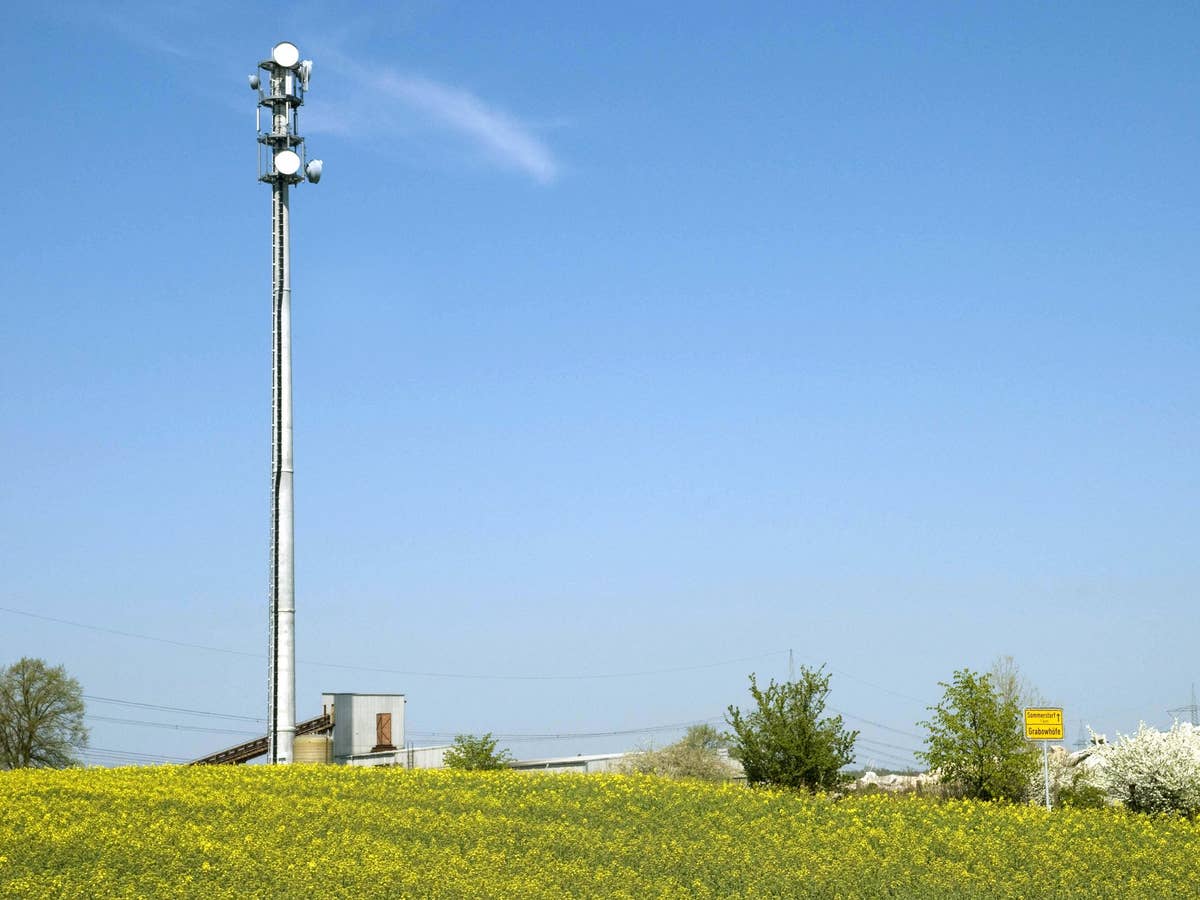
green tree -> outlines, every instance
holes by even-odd
[[[622,771],[659,775],[667,778],[724,781],[733,778],[737,771],[719,751],[728,743],[718,730],[708,723],[689,727],[683,739],[661,748],[650,748],[627,757],[622,767]]]
[[[62,666],[50,667],[41,659],[24,658],[0,671],[0,768],[61,768],[78,764],[74,752],[87,746],[88,733],[83,721],[85,709],[80,685]]]
[[[939,705],[928,708],[933,717],[918,724],[927,729],[926,750],[916,755],[939,773],[942,782],[969,798],[985,800],[1026,800],[1038,765],[1037,750],[1024,739],[1019,702],[1012,694],[1002,698],[994,689],[990,676],[963,669],[955,672],[951,683],[938,682],[945,692]]]
[[[496,751],[497,740],[489,732],[481,736],[462,734],[456,736],[451,747],[445,753],[444,762],[447,768],[465,770],[491,770],[505,768],[512,759],[508,749]]]
[[[778,684],[772,679],[764,690],[759,687],[755,675],[750,674],[750,691],[757,707],[745,713],[733,705],[728,708],[726,720],[731,728],[732,756],[742,763],[748,781],[751,785],[764,784],[813,791],[834,789],[849,779],[840,770],[854,759],[853,749],[858,732],[845,730],[841,716],[823,716],[830,679],[823,666],[815,671],[802,666],[798,680]]]

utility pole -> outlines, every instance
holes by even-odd
[[[1200,706],[1197,701],[1196,687],[1194,681],[1191,687],[1190,703],[1184,706],[1178,707],[1168,710],[1168,713],[1177,719],[1183,714],[1188,714],[1191,725],[1200,727]]]
[[[295,693],[294,498],[293,493],[290,241],[289,187],[306,179],[314,184],[321,178],[321,160],[303,161],[297,149],[304,153],[304,139],[298,134],[298,115],[313,67],[310,60],[301,61],[298,48],[286,40],[274,46],[270,58],[257,64],[266,74],[266,92],[259,74],[249,75],[249,86],[258,93],[259,180],[272,186],[272,315],[273,319],[271,543],[270,548],[268,684],[268,761],[273,764],[292,763],[296,724]],[[269,118],[264,129],[262,110],[266,110]]]
[[[1080,721],[1077,738],[1073,746],[1077,751],[1085,748],[1090,745],[1090,741],[1084,723]]]

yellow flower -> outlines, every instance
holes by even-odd
[[[0,897],[432,897],[734,897],[826,896],[1087,897],[1105,894],[1139,897],[1179,896],[1189,889],[1200,844],[1200,828],[1186,820],[1138,817],[1111,810],[1044,810],[966,802],[950,803],[876,796],[839,800],[723,785],[664,781],[650,776],[540,775],[512,772],[467,773],[308,767],[236,767],[0,772]]]

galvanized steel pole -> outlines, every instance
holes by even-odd
[[[1050,778],[1048,759],[1048,741],[1043,741],[1044,782],[1045,786],[1045,807],[1050,810],[1051,807]]]
[[[295,593],[294,580],[294,524],[291,329],[290,246],[288,185],[284,180],[273,183],[273,334],[273,418],[271,582],[269,635],[271,641],[269,758],[272,763],[286,763],[292,761],[295,729],[294,648]]]

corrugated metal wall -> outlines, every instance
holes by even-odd
[[[395,752],[402,756],[404,745],[404,719],[406,699],[403,694],[369,694],[338,693],[323,695],[323,706],[334,709],[333,762],[346,762],[351,758],[383,752]],[[380,715],[391,716],[389,733],[379,734]],[[394,751],[379,751],[381,738],[389,738]]]

